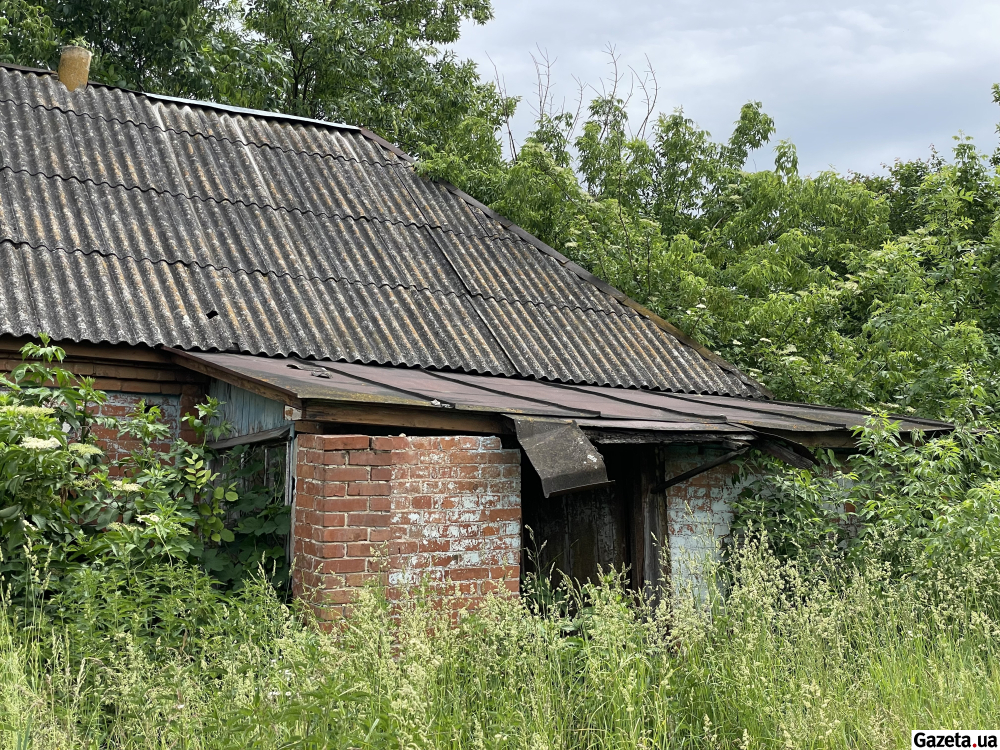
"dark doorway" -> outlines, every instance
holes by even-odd
[[[604,458],[609,479],[615,483],[609,487],[544,498],[539,477],[527,460],[522,460],[522,516],[524,528],[524,546],[527,551],[537,550],[537,562],[527,553],[522,561],[522,571],[547,573],[550,569],[568,575],[580,582],[596,582],[600,571],[627,570],[629,586],[637,591],[659,579],[658,551],[653,540],[662,538],[659,499],[650,494],[657,481],[658,449],[653,445],[599,445],[598,449]]]

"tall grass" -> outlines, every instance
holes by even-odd
[[[997,568],[987,559],[969,565],[961,561],[900,580],[874,564],[862,572],[839,565],[778,563],[763,544],[747,544],[726,570],[709,571],[707,586],[660,601],[636,601],[613,573],[598,585],[562,588],[569,605],[541,607],[531,595],[520,601],[494,599],[456,622],[418,591],[392,611],[378,589],[366,590],[350,618],[330,634],[311,627],[259,583],[236,595],[218,595],[193,569],[173,568],[80,580],[76,595],[43,612],[3,607],[0,617],[0,742],[2,748],[579,748],[908,748],[910,728],[991,727],[1000,715],[1000,673],[996,665],[998,626],[991,594],[997,589]]]

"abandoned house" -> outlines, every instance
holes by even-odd
[[[159,405],[178,431],[180,416],[208,395],[221,399],[235,433],[217,448],[260,442],[285,452],[285,502],[291,505],[295,591],[318,591],[331,607],[348,601],[382,559],[393,585],[422,578],[471,602],[491,591],[519,591],[529,527],[548,564],[583,580],[610,566],[627,566],[633,587],[676,576],[681,560],[726,534],[735,458],[755,445],[794,464],[809,460],[803,446],[849,447],[861,413],[775,401],[762,386],[643,307],[454,187],[420,178],[407,154],[365,129],[86,84],[70,89],[54,72],[0,67],[0,368],[13,369],[23,342],[44,331],[68,351],[67,366],[109,392],[108,413],[122,414],[141,400]],[[946,430],[942,423],[906,419],[903,430]],[[108,434],[108,450],[128,449]]]

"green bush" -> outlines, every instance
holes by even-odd
[[[761,459],[745,462],[741,473],[747,485],[734,505],[734,536],[764,532],[779,558],[828,556],[840,553],[860,562],[877,553],[900,575],[910,573],[919,566],[955,554],[982,560],[1000,559],[1000,436],[994,428],[959,427],[949,434],[931,440],[919,434],[907,438],[900,434],[898,422],[878,413],[857,431],[857,451],[844,461],[830,452],[818,453],[819,467],[807,470],[794,470],[775,461]]]
[[[199,438],[196,444],[174,439],[165,452],[155,447],[171,439],[160,408],[141,403],[124,419],[96,416],[108,395],[94,388],[94,379],[77,377],[60,365],[65,353],[42,335],[40,344],[28,343],[22,351],[26,361],[0,382],[0,574],[11,598],[26,601],[42,593],[56,595],[80,584],[88,570],[113,579],[151,565],[174,561],[201,564],[221,582],[234,583],[257,562],[268,560],[279,582],[285,578],[284,549],[270,538],[287,532],[287,509],[246,481],[254,466],[241,451],[223,462],[207,448],[206,441],[220,438],[229,428],[217,418],[220,404],[211,398],[183,419]],[[94,438],[94,426],[112,429],[138,445],[124,459],[109,463]],[[242,496],[236,491],[238,482],[245,486]]]

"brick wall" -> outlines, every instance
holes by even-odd
[[[141,401],[160,407],[166,424],[171,428],[171,440],[178,437],[194,441],[194,433],[181,424],[181,416],[194,412],[194,407],[204,400],[209,378],[176,365],[164,354],[148,348],[125,345],[95,345],[61,342],[67,353],[67,359],[59,365],[78,376],[95,378],[95,388],[108,393],[108,402],[94,411],[100,416],[125,417]],[[127,438],[119,438],[117,431],[98,427],[94,432],[110,460],[117,460],[139,446],[138,442]],[[19,349],[29,339],[0,336],[0,373],[7,374],[23,361]],[[170,445],[168,441],[154,447],[163,451]]]
[[[675,587],[698,581],[701,567],[706,559],[714,559],[717,553],[719,540],[728,535],[732,518],[731,504],[743,487],[734,484],[733,479],[738,470],[735,464],[730,463],[712,469],[666,490],[667,524],[670,549],[670,577]],[[693,446],[672,446],[663,452],[664,477],[674,476],[708,462],[726,451]]]
[[[146,405],[159,407],[163,414],[163,420],[171,429],[171,436],[176,438],[180,431],[180,418],[181,414],[180,401],[178,397],[109,392],[107,403],[91,410],[98,416],[121,418],[125,417],[135,409],[140,401],[145,400]],[[93,433],[104,450],[109,461],[116,461],[125,457],[132,451],[140,448],[140,441],[126,436],[120,436],[115,429],[97,426],[93,429]],[[156,450],[164,451],[169,448],[170,440],[151,445]]]
[[[105,404],[91,410],[97,415],[110,417],[123,418],[136,409],[140,402],[144,402],[147,407],[158,406],[162,413],[162,420],[170,429],[170,436],[166,441],[151,444],[155,450],[164,451],[168,450],[171,442],[179,437],[191,442],[196,441],[196,436],[192,430],[181,422],[182,416],[195,412],[195,406],[204,399],[204,390],[198,385],[183,385],[184,392],[179,395],[158,395],[154,394],[106,391],[108,398]],[[119,436],[118,431],[110,428],[94,427],[94,434],[104,449],[109,460],[117,460],[126,456],[132,451],[140,448],[139,440],[125,436]]]
[[[297,438],[296,495],[293,519],[295,566],[292,585],[296,594],[316,602],[322,617],[335,617],[370,577],[381,574],[393,597],[403,588],[424,581],[459,605],[473,605],[490,592],[519,592],[520,504],[520,451],[502,448],[498,437],[372,437],[360,435],[319,436],[301,435]]]

